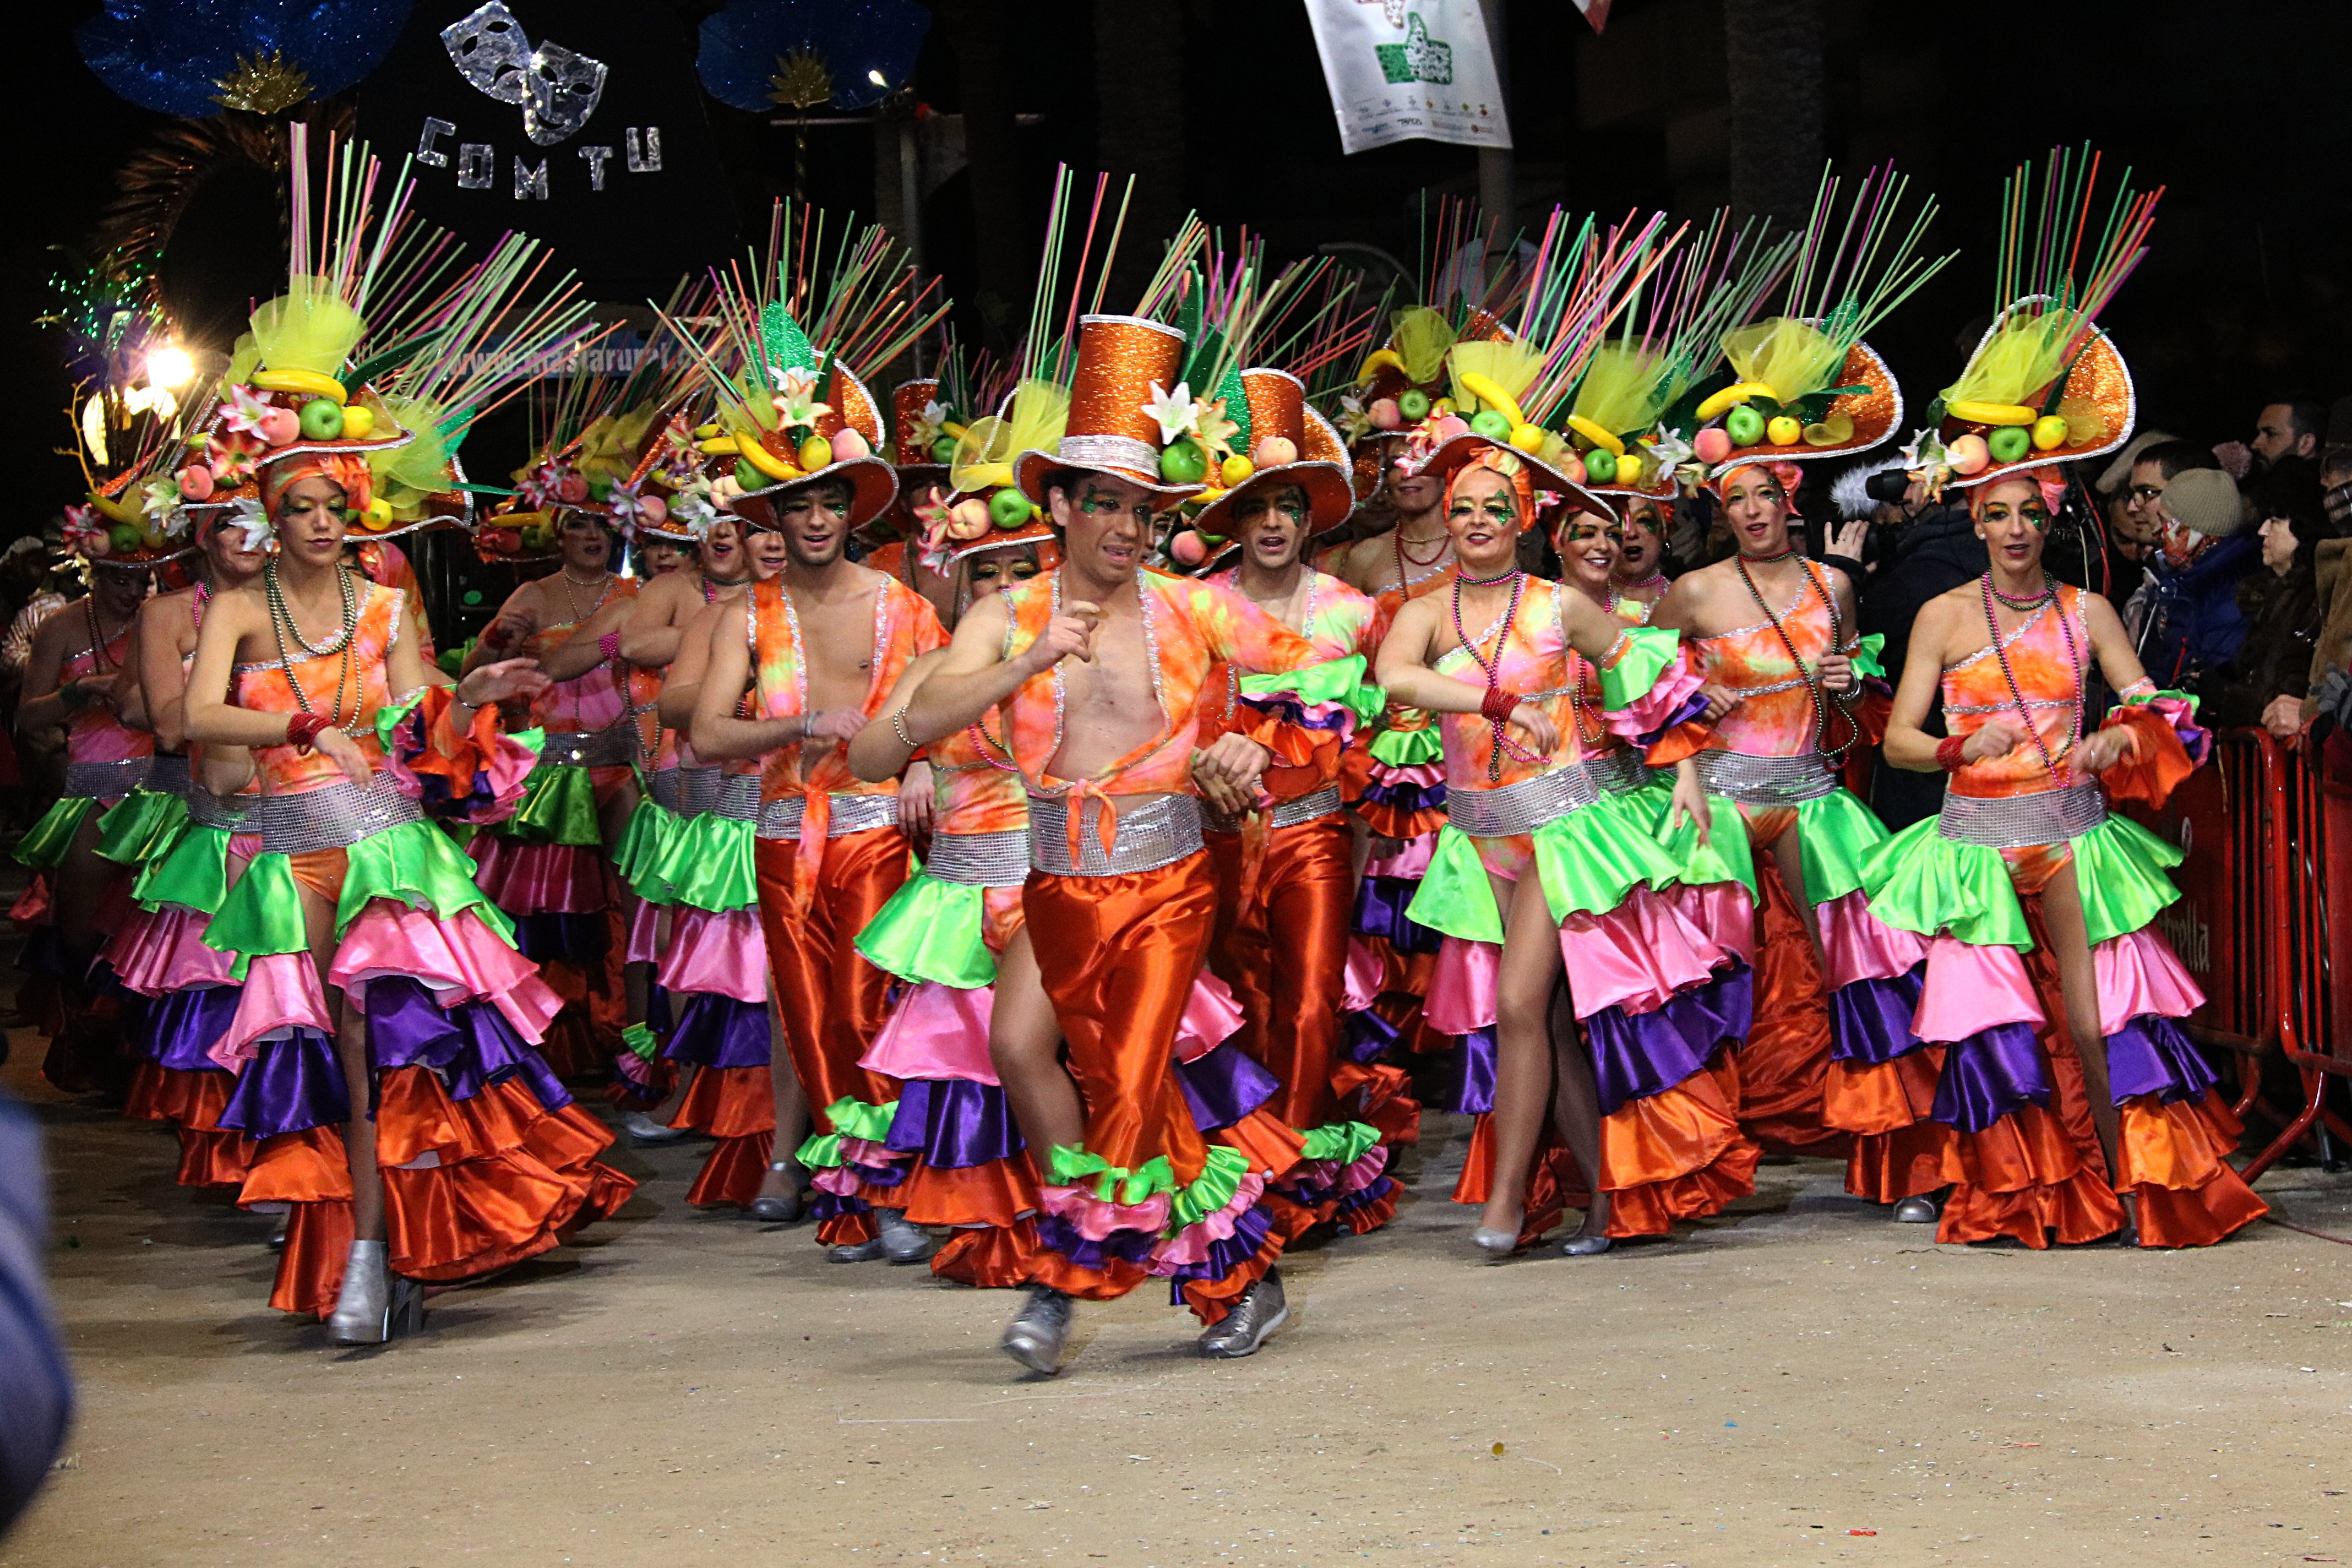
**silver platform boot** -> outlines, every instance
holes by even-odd
[[[1285,1292],[1277,1269],[1271,1269],[1245,1292],[1224,1319],[1202,1331],[1196,1343],[1202,1356],[1222,1359],[1243,1358],[1255,1352],[1268,1336],[1286,1323],[1288,1315]]]

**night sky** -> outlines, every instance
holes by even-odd
[[[1825,0],[1829,154],[1844,172],[1889,157],[1944,203],[1930,243],[1961,257],[1873,338],[1918,402],[1957,373],[1964,327],[1990,311],[1994,213],[2001,177],[2018,159],[2088,138],[2143,184],[2167,185],[2149,258],[2105,318],[2138,377],[2143,420],[2207,442],[2247,434],[2261,402],[2298,391],[2326,398],[2352,391],[2352,197],[2345,157],[2352,28],[2340,4],[1924,5],[1906,0]],[[1420,142],[1343,158],[1303,8],[1282,0],[1189,0],[1158,87],[1181,85],[1182,188],[1158,205],[1264,233],[1278,260],[1336,244],[1370,244],[1411,262],[1423,191],[1475,194],[1475,157],[1466,150]],[[1697,219],[1728,195],[1719,114],[1726,97],[1720,20],[1714,0],[1618,0],[1608,36],[1594,38],[1565,0],[1510,0],[1509,41],[1521,223],[1535,227],[1554,202],[1613,216],[1639,205]],[[9,96],[12,235],[0,280],[0,330],[11,366],[5,410],[35,484],[3,532],[37,528],[74,493],[56,347],[32,328],[53,246],[82,246],[114,191],[117,170],[167,122],[116,98],[82,66],[69,35],[93,5],[26,6],[13,28],[20,73]],[[1151,84],[1097,80],[1092,3],[1005,0],[1002,87],[1041,122],[1015,132],[1024,210],[1009,216],[1032,256],[1055,162],[1096,168],[1103,105],[1152,101]],[[709,101],[717,211],[672,217],[718,255],[766,225],[765,205],[792,182],[792,132]],[[246,225],[217,219],[171,258],[175,285],[232,320],[240,289],[268,290],[278,262]],[[969,174],[948,180],[924,204],[927,257],[958,297],[961,329],[977,337],[974,216]],[[831,207],[873,211],[872,131],[854,125],[811,132],[810,195]],[[920,57],[915,95],[943,114],[961,108],[964,75],[943,26],[934,27]],[[647,34],[689,51],[699,5],[645,4]],[[266,191],[212,197],[215,214],[257,214]],[[645,280],[605,270],[610,299],[641,300]]]

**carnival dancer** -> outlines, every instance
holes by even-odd
[[[20,839],[14,857],[36,874],[10,914],[31,932],[24,963],[47,996],[28,1009],[51,1037],[42,1073],[55,1088],[72,1094],[99,1089],[119,1098],[128,1091],[135,1068],[119,996],[91,979],[90,969],[108,933],[124,918],[131,873],[100,857],[102,818],[146,781],[153,763],[153,735],[124,724],[119,708],[129,699],[137,673],[125,665],[134,619],[150,591],[154,563],[184,550],[187,518],[174,509],[147,526],[110,521],[94,488],[92,506],[71,508],[67,543],[89,563],[91,589],[80,601],[49,616],[34,633],[16,721],[20,732],[62,724],[67,732],[67,770],[63,795]]]
[[[1740,381],[1696,405],[1705,426],[1692,441],[1738,548],[1732,558],[1677,577],[1650,623],[1683,632],[1703,663],[1714,727],[1698,759],[1709,795],[1734,806],[1771,875],[1757,878],[1759,927],[1723,904],[1717,937],[1754,966],[1755,1023],[1738,1056],[1742,1125],[1769,1152],[1847,1153],[1847,1190],[1911,1218],[1931,1216],[1944,1132],[1927,1119],[1936,1068],[1909,1026],[1925,949],[1871,916],[1859,867],[1886,831],[1836,776],[1843,753],[1864,738],[1855,711],[1864,676],[1878,674],[1875,641],[1854,635],[1854,587],[1843,573],[1803,558],[1790,531],[1804,461],[1865,451],[1890,437],[1901,416],[1900,389],[1862,335],[1945,262],[1915,255],[1932,199],[1901,227],[1905,184],[1884,168],[1861,183],[1849,223],[1836,215],[1837,181],[1825,179],[1806,248],[1788,287],[1787,311],[1725,332],[1721,348]],[[1830,246],[1822,237],[1843,222],[1846,243]],[[1760,400],[1781,410],[1768,420],[1754,405]]]
[[[1381,651],[1381,680],[1398,699],[1443,716],[1449,823],[1414,905],[1415,917],[1465,942],[1500,948],[1490,982],[1496,1047],[1492,1105],[1456,1197],[1486,1204],[1475,1241],[1504,1257],[1532,1241],[1558,1215],[1562,1196],[1531,1184],[1548,1109],[1592,1190],[1583,1228],[1565,1247],[1571,1256],[1606,1251],[1614,1235],[1666,1229],[1675,1218],[1713,1212],[1751,1189],[1754,1159],[1706,1063],[1714,1040],[1696,1050],[1652,1019],[1677,994],[1706,984],[1729,955],[1660,896],[1680,869],[1655,840],[1652,811],[1601,788],[1586,758],[1580,696],[1569,664],[1571,650],[1596,665],[1611,728],[1637,734],[1661,725],[1696,688],[1669,633],[1630,628],[1583,595],[1517,570],[1517,539],[1535,516],[1537,486],[1600,510],[1558,473],[1500,444],[1465,434],[1431,461],[1449,480],[1448,518],[1462,571],[1449,594],[1407,605]],[[1569,993],[1586,1040],[1551,1028],[1552,997],[1564,963]],[[1674,792],[1675,818],[1702,809],[1696,766],[1681,764]],[[1613,1103],[1604,1122],[1596,1064],[1607,1072]],[[1564,731],[1549,709],[1566,698],[1572,727]]]
[[[1220,659],[1245,674],[1298,669],[1318,661],[1306,639],[1223,589],[1142,570],[1161,508],[1198,489],[1190,431],[1199,429],[1203,401],[1178,398],[1184,335],[1149,318],[1081,317],[1066,431],[1055,450],[1024,450],[1014,466],[1020,492],[1046,508],[1066,548],[1060,570],[975,606],[960,623],[950,656],[924,682],[903,717],[911,742],[931,743],[993,714],[1029,792],[1031,866],[1023,900],[1038,975],[1066,1047],[1067,1070],[1051,1049],[1016,1056],[1000,1029],[994,1063],[1042,1180],[1028,1300],[1001,1342],[1010,1355],[1041,1373],[1059,1366],[1075,1299],[1114,1300],[1157,1276],[1207,1324],[1199,1347],[1211,1356],[1247,1355],[1288,1318],[1276,1263],[1286,1237],[1265,1189],[1298,1162],[1300,1139],[1264,1109],[1277,1086],[1240,1050],[1219,1049],[1180,1069],[1177,1037],[1213,930],[1217,886],[1202,836],[1200,774],[1221,789],[1254,789],[1268,751],[1237,731],[1219,739],[1197,768],[1194,741],[1223,699],[1203,686]],[[997,1007],[1014,1003],[1017,976],[1000,969]],[[1171,292],[1166,266],[1146,303]]]
[[[1944,1048],[1932,1114],[1957,1134],[1937,1240],[1957,1243],[2008,1236],[2036,1248],[2117,1234],[2127,1244],[2168,1247],[2213,1244],[2267,1211],[2227,1162],[2242,1131],[2179,1023],[2205,999],[2154,922],[2179,893],[2165,874],[2183,855],[2109,807],[2129,800],[2156,805],[2210,752],[2210,737],[2193,724],[2196,699],[2154,688],[2107,600],[2051,579],[2042,563],[2050,521],[2064,492],[2055,469],[2009,471],[1967,492],[1992,563],[1984,578],[1931,600],[1920,614],[1885,743],[1889,763],[1950,773],[1943,812],[1877,847],[1864,873],[1878,916],[1931,942],[1915,1029]],[[2084,733],[2093,664],[2120,700],[2098,729]],[[1920,727],[1939,688],[1950,737],[1939,741]],[[2074,1133],[2085,1104],[2095,1139]]]
[[[1609,589],[1621,607],[1643,624],[1670,586],[1664,561],[1664,542],[1669,525],[1668,504],[1649,497],[1630,498],[1619,503],[1618,520],[1612,531],[1617,546]]]
[[[726,312],[740,372],[719,384],[720,419],[738,458],[733,508],[752,524],[782,534],[787,560],[777,579],[753,584],[743,611],[721,616],[691,726],[697,753],[707,760],[761,760],[757,862],[761,918],[778,1005],[799,1082],[824,1126],[798,1152],[820,1194],[818,1237],[834,1261],[916,1261],[929,1254],[929,1237],[905,1220],[894,1197],[908,1163],[883,1142],[896,1108],[897,1084],[858,1065],[884,1020],[887,977],[855,952],[855,941],[908,874],[897,787],[857,780],[845,763],[845,744],[873,717],[911,658],[945,643],[937,616],[922,595],[846,558],[850,532],[877,518],[897,496],[877,403],[832,343],[821,358],[786,301],[806,296],[808,280],[784,276],[771,303],[730,300]]]
[[[911,660],[877,720],[849,742],[848,762],[859,777],[875,782],[912,775],[918,753],[929,761],[926,776],[935,795],[921,866],[856,938],[858,952],[904,987],[861,1065],[902,1088],[884,1144],[917,1161],[898,1192],[908,1223],[954,1232],[930,1260],[934,1275],[977,1286],[1004,1288],[1024,1283],[1038,1203],[1035,1184],[992,1060],[992,1040],[1003,1035],[1006,1051],[1024,1060],[1056,1050],[1060,1030],[1034,978],[1036,963],[1024,929],[1022,889],[1029,872],[1027,798],[1022,777],[992,716],[919,749],[906,738],[905,709],[946,653],[940,649]],[[1033,521],[960,547],[950,559],[956,616],[1058,563],[1059,550],[1048,525]],[[1002,1010],[995,1005],[1001,968],[1022,974]]]
[[[177,1180],[184,1186],[242,1187],[250,1149],[239,1131],[219,1125],[236,1079],[208,1054],[234,1016],[238,990],[228,956],[204,945],[200,935],[258,843],[234,837],[251,795],[217,796],[194,773],[185,724],[185,681],[205,614],[214,597],[256,583],[266,558],[218,508],[196,513],[197,577],[192,587],[152,597],[140,611],[129,657],[137,679],[125,718],[153,734],[159,769],[173,763],[182,786],[170,796],[173,808],[138,847],[125,842],[111,858],[135,871],[131,893],[137,907],[109,939],[104,956],[120,984],[149,999],[144,1057],[127,1114],[176,1122],[182,1152]],[[250,757],[239,747],[210,749],[215,770],[251,773]]]
[[[533,696],[545,679],[522,661],[472,671],[455,693],[428,680],[405,595],[373,584],[345,563],[349,513],[372,510],[370,452],[416,437],[348,364],[381,272],[360,264],[381,237],[371,227],[373,159],[333,160],[322,201],[310,202],[305,129],[292,128],[297,225],[287,293],[255,310],[203,458],[213,490],[233,494],[234,521],[276,548],[260,584],[214,595],[186,687],[186,733],[194,743],[250,748],[263,789],[250,822],[262,845],[204,933],[244,976],[236,1016],[211,1053],[239,1079],[220,1121],[256,1141],[240,1203],[294,1203],[273,1301],[282,1310],[325,1315],[336,1342],[377,1343],[415,1322],[425,1283],[457,1285],[535,1255],[625,1199],[635,1184],[595,1161],[611,1135],[572,1103],[533,1047],[558,1003],[506,938],[504,921],[471,881],[471,864],[425,816],[501,816],[520,796],[531,755],[499,733],[492,703]],[[417,352],[425,361],[459,366],[450,407],[484,408],[525,364],[569,353],[593,329],[573,289],[511,302],[529,273],[508,246],[443,289],[447,314]],[[510,302],[530,323],[485,353],[478,334],[504,320]]]
[[[944,623],[952,617],[957,587],[945,534],[945,513],[954,496],[948,477],[958,437],[973,417],[962,395],[961,359],[950,345],[941,375],[913,378],[894,388],[891,422],[892,458],[899,483],[898,498],[884,515],[884,524],[894,534],[862,558],[861,564],[897,579],[926,598]]]
[[[1359,837],[1370,832],[1342,810],[1339,766],[1357,723],[1378,716],[1382,700],[1364,680],[1376,607],[1369,597],[1304,563],[1307,540],[1347,515],[1354,498],[1338,435],[1306,405],[1304,384],[1283,369],[1258,367],[1239,374],[1251,445],[1249,475],[1209,501],[1192,521],[1195,533],[1234,538],[1239,562],[1207,577],[1308,639],[1320,661],[1312,672],[1229,679],[1236,703],[1292,717],[1264,777],[1272,807],[1208,837],[1220,891],[1211,966],[1234,988],[1247,1021],[1238,1042],[1282,1085],[1272,1108],[1304,1141],[1300,1163],[1269,1190],[1298,1212],[1284,1216],[1293,1237],[1334,1219],[1362,1235],[1394,1215],[1397,1184],[1384,1172],[1395,1145],[1417,1141],[1419,1111],[1402,1068],[1349,1058],[1346,1015],[1370,1007],[1376,980],[1348,985]],[[1356,1038],[1385,1043],[1380,1032],[1355,1030]],[[1378,973],[1378,960],[1368,952],[1362,971]]]

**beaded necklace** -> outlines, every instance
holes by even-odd
[[[1514,625],[1525,583],[1525,573],[1516,567],[1502,575],[1481,581],[1456,575],[1452,593],[1452,621],[1462,647],[1468,651],[1484,676],[1488,692],[1499,691],[1501,656]],[[1507,582],[1510,584],[1510,598],[1497,630],[1495,659],[1491,665],[1465,628],[1461,612],[1463,586],[1497,586]],[[1502,755],[1507,751],[1515,760],[1533,766],[1543,759],[1519,747],[1507,736],[1506,721],[1488,719],[1492,742],[1487,770],[1490,783],[1500,783]]]
[[[2002,594],[1995,587],[1990,569],[1980,580],[1992,648],[2009,690],[2030,739],[2047,773],[2061,784],[2072,774],[2063,772],[2041,737],[2006,651],[1995,608],[1996,600],[2014,609],[2030,610],[2054,604],[2061,631],[2067,647],[2074,679],[2068,743],[2063,754],[2070,756],[2080,740],[2084,716],[2084,661],[2063,603],[2058,602],[2058,584],[2045,569],[2042,595],[2026,600]]]
[[[323,657],[332,647],[314,646],[303,637],[284,595],[278,576],[277,557],[271,557],[265,565],[265,587],[278,658],[277,661],[301,713],[309,716],[315,711],[295,674],[286,635],[290,632],[296,644],[312,658]],[[338,568],[335,575],[341,603],[341,657],[336,690],[329,719],[333,727],[350,733],[341,713],[352,670],[352,649],[360,611],[350,572]],[[351,722],[358,720],[360,703],[355,701]]]
[[[1830,701],[1816,669],[1804,662],[1780,616],[1766,600],[1748,568],[1751,558],[1762,564],[1798,555],[1794,547],[1770,557],[1751,557],[1743,552],[1735,557],[1740,577],[1759,608],[1764,613],[1809,690],[1815,715],[1813,748],[1817,753],[1840,759],[1859,737],[1858,728],[1849,715],[1845,718],[1849,733],[1843,742],[1833,749],[1827,744]],[[1800,556],[1798,560],[1811,590],[1822,599],[1830,617],[1830,650],[1836,650],[1843,645],[1842,619],[1835,597],[1815,574],[1811,563]]]

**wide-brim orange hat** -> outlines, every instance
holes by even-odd
[[[831,449],[836,447],[844,432],[855,431],[866,450],[853,457],[834,457],[819,467],[804,469],[798,461],[801,452],[787,450],[787,440],[781,431],[763,431],[755,451],[743,448],[740,432],[737,437],[737,454],[770,480],[762,486],[744,489],[726,504],[758,528],[773,528],[772,507],[745,506],[810,484],[828,480],[845,480],[854,489],[847,526],[856,529],[876,519],[894,502],[899,490],[896,469],[882,454],[887,441],[877,401],[860,379],[844,366],[835,364],[826,394],[830,407],[816,418],[815,430]]]
[[[852,489],[845,525],[855,531],[880,516],[896,501],[900,485],[894,467],[879,458],[868,457],[831,463],[819,470],[751,491],[744,491],[726,498],[721,509],[732,512],[755,530],[773,531],[780,526],[777,516],[780,504],[800,490],[823,482],[845,482]]]
[[[1851,458],[1882,444],[1897,431],[1903,419],[1904,403],[1899,385],[1884,360],[1868,343],[1857,341],[1849,348],[1832,385],[1863,385],[1864,392],[1842,394],[1823,411],[1822,423],[1842,414],[1852,421],[1852,433],[1844,439],[1817,446],[1801,439],[1790,445],[1763,442],[1735,448],[1727,458],[1709,466],[1708,478],[1718,478],[1738,466]]]
[[[1243,482],[1214,493],[1193,520],[1193,529],[1205,536],[1225,536],[1234,502],[1249,491],[1296,484],[1306,491],[1310,508],[1307,531],[1310,537],[1344,521],[1356,501],[1346,449],[1336,430],[1306,403],[1304,384],[1287,373],[1272,367],[1256,367],[1240,373],[1249,420],[1253,460],[1272,441],[1286,442],[1295,457],[1288,462],[1258,464]]]
[[[2137,416],[2136,388],[2125,360],[2106,331],[2094,326],[2058,392],[2057,403],[2082,401],[2096,413],[2104,426],[2100,433],[2079,441],[2070,437],[2048,450],[2030,450],[2026,457],[2009,463],[1992,463],[1974,475],[1954,475],[1949,482],[1958,489],[1972,489],[2036,468],[2103,457],[2129,442]],[[2054,302],[2049,295],[2036,294],[2014,301],[1992,322],[1970,356],[1973,361],[2014,314]],[[1937,432],[1946,447],[1964,434],[1988,435],[1996,426],[1958,419],[1947,412]],[[2047,383],[2025,401],[2034,408],[2053,405]]]
[[[1067,420],[1054,450],[1026,449],[1013,460],[1014,485],[1034,505],[1045,507],[1047,476],[1063,469],[1093,472],[1127,481],[1163,497],[1179,500],[1198,494],[1204,487],[1198,483],[1172,483],[1162,477],[1159,465],[1164,443],[1160,424],[1150,409],[1156,393],[1165,395],[1178,386],[1186,337],[1179,329],[1142,318],[1110,315],[1082,316]]]
[[[1061,544],[1051,525],[1040,518],[1012,530],[993,530],[978,539],[959,544],[948,553],[950,567],[969,558],[1003,550],[1033,547],[1038,549],[1041,569],[1051,570],[1061,560]]]
[[[938,377],[919,377],[900,383],[892,393],[892,461],[907,486],[942,480],[950,465],[937,461],[929,444],[919,440],[920,434],[928,426],[924,411],[936,402],[940,383]]]
[[[1573,507],[1607,519],[1615,516],[1607,502],[1588,487],[1505,441],[1469,432],[1450,437],[1439,445],[1415,469],[1415,474],[1435,478],[1449,487],[1457,470],[1486,450],[1506,452],[1524,465],[1535,490],[1559,495]],[[1522,527],[1535,527],[1536,520],[1530,516]]]

